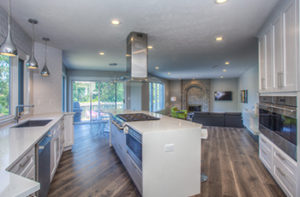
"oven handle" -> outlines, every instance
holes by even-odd
[[[112,122],[119,130],[123,130],[124,128],[125,127],[120,127],[116,122],[112,120]]]
[[[276,109],[278,109],[291,112],[296,112],[296,110],[287,108],[280,107],[273,105],[274,106],[270,106]]]

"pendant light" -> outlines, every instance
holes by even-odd
[[[12,56],[16,56],[17,54],[17,49],[13,41],[12,42],[11,29],[11,0],[9,0],[8,3],[8,27],[7,36],[3,43],[1,45],[0,49],[0,53],[1,55]]]
[[[47,42],[51,40],[48,38],[43,38],[43,39],[45,42],[45,63],[43,68],[41,72],[41,74],[43,77],[47,77],[51,74],[50,73],[47,67]]]
[[[32,31],[33,35],[32,40],[32,53],[29,59],[26,63],[27,68],[30,69],[36,69],[38,68],[38,64],[34,56],[34,46],[35,34],[34,27],[38,22],[37,20],[33,19],[29,19],[28,22],[32,24]]]

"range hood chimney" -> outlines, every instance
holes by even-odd
[[[127,55],[126,53],[127,61],[127,67],[126,71],[131,74],[131,79],[135,79],[140,80],[147,79],[148,69],[148,64],[147,60],[148,50],[147,45],[148,47],[147,40],[147,34],[144,33],[132,32],[128,35],[127,40]]]

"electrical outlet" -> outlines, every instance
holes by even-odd
[[[164,152],[174,152],[174,144],[165,144],[164,147]]]

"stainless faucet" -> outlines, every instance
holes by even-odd
[[[16,108],[15,115],[15,119],[18,124],[20,117],[21,119],[21,113],[23,112],[20,112],[20,108],[29,107],[34,107],[34,105],[17,105]]]

